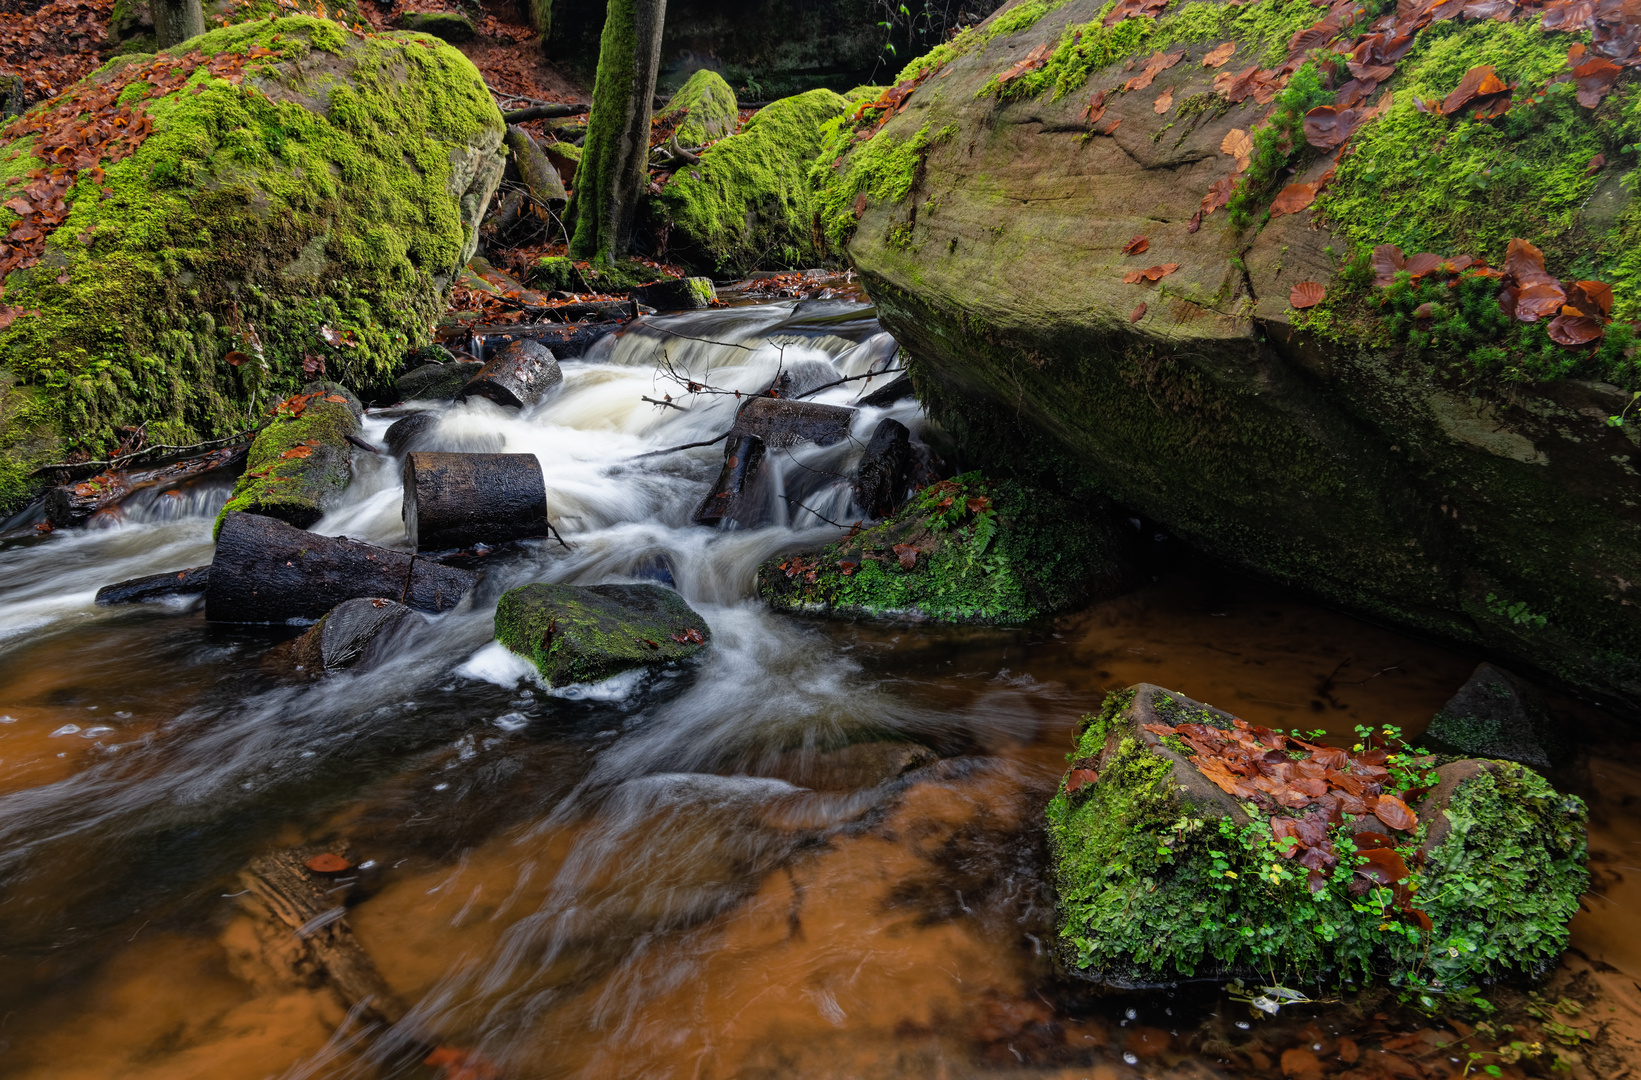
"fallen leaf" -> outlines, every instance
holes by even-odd
[[[1180,264],[1174,263],[1168,263],[1151,267],[1143,271],[1144,278],[1149,281],[1156,281],[1178,270]]]
[[[1568,0],[1568,2],[1546,4],[1540,24],[1541,29],[1547,31],[1576,32],[1581,31],[1593,16],[1595,12],[1595,6],[1592,0]]]
[[[1140,321],[1146,313],[1147,309],[1147,303],[1141,302],[1132,311],[1130,317],[1130,323],[1134,324]]]
[[[1382,244],[1373,248],[1370,263],[1375,272],[1375,285],[1383,287],[1393,283],[1395,273],[1405,268],[1406,260],[1400,248],[1392,244]]]
[[[893,545],[892,550],[898,560],[899,564],[903,569],[910,570],[915,568],[918,550],[915,546],[906,544]]]
[[[1442,103],[1440,111],[1444,115],[1452,115],[1479,96],[1489,96],[1503,91],[1507,88],[1498,78],[1491,65],[1479,65],[1466,72],[1458,87],[1454,89]]]
[[[1586,167],[1584,175],[1589,176],[1593,175],[1606,166],[1606,159],[1604,153],[1598,152],[1590,160]]]
[[[1322,1064],[1316,1054],[1308,1048],[1291,1048],[1282,1052],[1280,1060],[1281,1071],[1288,1080],[1321,1080],[1323,1073]]]
[[[1303,128],[1307,143],[1319,149],[1334,149],[1346,142],[1362,120],[1362,112],[1358,109],[1344,108],[1334,105],[1323,105],[1306,112],[1303,122]]]
[[[1028,72],[1044,66],[1053,51],[1053,47],[1050,43],[1046,42],[1034,48],[1023,58],[1004,73],[998,77],[998,84],[1003,85]]]
[[[1313,183],[1295,183],[1287,186],[1281,191],[1271,205],[1270,212],[1272,218],[1301,211],[1313,204],[1317,194],[1317,185]]]
[[[1580,280],[1567,287],[1567,304],[1577,308],[1584,314],[1605,318],[1610,315],[1615,300],[1611,285],[1598,281],[1588,281]]]
[[[283,459],[302,459],[311,456],[315,448],[305,444],[292,447],[279,455]]]
[[[1140,235],[1133,238],[1123,246],[1122,250],[1125,255],[1131,255],[1140,254],[1146,251],[1149,247],[1149,241],[1146,236]]]
[[[1218,68],[1224,65],[1236,51],[1237,44],[1233,41],[1223,43],[1212,50],[1205,56],[1202,62],[1202,68]]]
[[[1174,93],[1172,87],[1157,97],[1153,104],[1153,111],[1157,114],[1164,114],[1173,106]]]
[[[1549,337],[1558,344],[1570,348],[1582,346],[1601,339],[1605,334],[1606,328],[1604,322],[1599,318],[1578,313],[1578,308],[1564,307],[1561,314],[1554,319],[1547,328]]]
[[[1571,70],[1577,87],[1576,98],[1583,107],[1594,109],[1613,87],[1617,76],[1623,69],[1618,65],[1598,57],[1585,61]]]
[[[1417,826],[1417,816],[1400,799],[1392,795],[1381,794],[1378,801],[1374,806],[1374,814],[1392,828],[1409,832]]]
[[[1358,852],[1358,858],[1367,860],[1355,868],[1355,873],[1382,885],[1393,885],[1408,878],[1410,873],[1402,857],[1395,850],[1386,848],[1377,848]]]
[[[334,874],[343,872],[351,868],[351,863],[344,857],[331,853],[323,853],[307,859],[304,864],[310,871],[323,874]]]
[[[1193,234],[1200,229],[1203,215],[1203,211],[1199,208],[1188,221],[1187,230],[1188,234]]]
[[[1216,210],[1226,205],[1230,199],[1236,185],[1237,177],[1233,175],[1214,182],[1210,187],[1208,192],[1201,201],[1200,212],[1205,216],[1209,216]]]
[[[1307,309],[1320,303],[1326,297],[1326,288],[1322,284],[1312,281],[1303,281],[1294,285],[1290,292],[1290,305],[1296,309]]]
[[[1566,295],[1559,283],[1553,282],[1538,282],[1520,289],[1516,300],[1515,317],[1518,321],[1531,322],[1557,315],[1566,301]]]
[[[1238,172],[1246,171],[1253,149],[1253,141],[1249,132],[1238,128],[1227,133],[1220,145],[1220,151],[1236,159]]]
[[[1440,269],[1443,261],[1441,256],[1430,253],[1419,253],[1408,258],[1404,267],[1416,280]]]
[[[1069,793],[1073,793],[1085,786],[1094,784],[1098,779],[1097,771],[1085,768],[1071,770],[1067,777],[1064,789]]]
[[[1107,91],[1102,89],[1093,96],[1083,114],[1084,121],[1091,125],[1097,122],[1102,118],[1106,108],[1105,100]]]

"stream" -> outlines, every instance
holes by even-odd
[[[861,408],[856,399],[893,375],[836,385],[811,400],[859,407],[850,441],[774,454],[767,527],[720,530],[690,524],[723,461],[722,444],[642,457],[724,432],[738,398],[687,394],[657,373],[662,360],[712,386],[757,394],[780,372],[823,363],[844,379],[891,366],[896,348],[863,302],[838,299],[754,304],[640,321],[563,366],[565,384],[538,407],[511,413],[483,400],[436,405],[438,449],[536,453],[544,468],[551,519],[570,546],[542,542],[494,560],[480,589],[456,610],[428,619],[379,667],[308,683],[280,667],[278,646],[301,628],[210,625],[196,603],[95,607],[101,585],[210,562],[212,520],[229,493],[220,479],[138,496],[90,527],[0,542],[0,1075],[57,1080],[192,1078],[947,1077],[1135,1078],[1299,1075],[1284,1052],[1307,1048],[1335,1076],[1459,1076],[1461,1065],[1384,1048],[1432,1024],[1387,1000],[1294,1007],[1265,1020],[1211,986],[1164,993],[1101,993],[1056,976],[1041,810],[1058,782],[1079,721],[1111,690],[1150,681],[1272,726],[1349,734],[1355,724],[1397,724],[1416,736],[1483,658],[1386,630],[1188,559],[1162,560],[1140,590],[1027,628],[936,627],[801,619],[773,613],[754,596],[757,564],[780,552],[831,541],[853,519],[848,478],[875,425],[889,415],[922,437],[927,425],[915,401]],[[668,578],[711,627],[712,645],[698,666],[549,691],[491,636],[496,600],[505,589],[540,580],[583,585]],[[1619,722],[1591,704],[1555,698],[1583,748],[1569,787],[1591,803],[1592,887],[1553,985],[1581,994],[1622,1044],[1641,1048],[1641,948],[1633,933],[1641,873],[1641,774]],[[357,860],[345,920],[410,1014],[386,1031],[269,963],[241,899],[240,871],[261,854],[308,843],[345,844]],[[346,498],[313,531],[404,546],[398,461],[360,452]],[[376,445],[409,406],[366,414],[365,437]],[[1550,1075],[1527,1062],[1506,1075]],[[430,1041],[448,1053],[422,1065]],[[644,403],[670,393],[681,408]]]

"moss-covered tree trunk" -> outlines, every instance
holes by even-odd
[[[571,255],[610,263],[626,252],[631,240],[637,204],[645,185],[653,96],[659,62],[666,0],[609,0],[585,148],[577,175]]]
[[[205,28],[201,0],[153,0],[153,14],[158,44],[161,49],[166,49],[205,32]]]
[[[544,44],[551,30],[553,0],[529,0],[528,6],[531,22],[541,35]]]

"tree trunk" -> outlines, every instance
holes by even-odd
[[[608,263],[625,254],[630,243],[637,204],[645,185],[654,90],[660,57],[666,0],[610,0],[607,7],[591,114],[582,162],[577,174],[575,231],[571,246],[571,256]]]
[[[528,0],[528,6],[531,23],[540,34],[544,43],[551,32],[553,0]]]
[[[152,9],[159,49],[164,50],[203,33],[205,29],[201,0],[153,0]]]

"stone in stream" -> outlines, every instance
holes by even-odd
[[[472,396],[484,397],[504,407],[519,408],[537,403],[549,390],[561,383],[562,375],[557,358],[547,347],[534,340],[521,339],[511,341],[499,348],[478,373],[456,393],[456,401],[463,401]]]
[[[870,407],[885,408],[913,395],[913,387],[910,376],[906,374],[900,374],[884,386],[861,397],[856,404]]]
[[[399,20],[399,27],[403,30],[430,34],[443,40],[455,44],[465,43],[473,40],[478,35],[475,26],[466,16],[454,12],[437,11],[433,12],[407,12]]]
[[[711,279],[704,277],[689,277],[678,279],[668,279],[633,287],[630,293],[632,300],[660,311],[696,310],[708,308],[716,293]]]
[[[277,624],[317,620],[342,601],[355,598],[389,598],[423,611],[437,613],[455,606],[477,582],[479,575],[399,550],[384,548],[343,537],[320,536],[265,516],[232,512],[222,522],[206,594],[206,617],[216,622]]]
[[[657,584],[609,584],[586,587],[552,584],[535,584],[508,591],[500,598],[495,617],[495,638],[512,651],[531,659],[550,686],[598,682],[628,670],[680,662],[700,653],[711,639],[707,623],[675,592]]]
[[[217,521],[218,529],[227,514],[237,511],[276,518],[303,529],[317,522],[337,502],[350,483],[353,448],[347,437],[360,435],[363,408],[352,394],[333,382],[310,382],[300,393],[278,404],[273,417],[252,442],[246,468]]]
[[[1125,591],[1138,582],[1118,522],[1110,509],[1090,499],[1075,501],[1012,481],[994,480],[972,472],[929,486],[887,519],[819,549],[773,558],[758,568],[758,593],[777,609],[835,616],[881,616],[923,621],[1002,624],[1023,622]]]
[[[875,430],[861,458],[853,485],[853,494],[856,504],[871,518],[886,518],[897,509],[905,497],[908,471],[912,459],[909,428],[891,418],[884,418]]]
[[[431,411],[421,411],[402,417],[389,426],[383,437],[384,444],[391,456],[402,457],[412,450],[424,448],[423,444],[427,443],[439,425],[439,417]]]
[[[508,125],[505,142],[510,152],[511,161],[518,174],[518,179],[528,191],[531,198],[542,207],[557,211],[567,202],[568,196],[563,183],[555,167],[528,131],[518,125]]]
[[[1141,684],[1110,695],[1078,736],[1070,768],[1046,811],[1057,906],[1057,958],[1071,975],[1115,987],[1170,987],[1189,981],[1251,979],[1255,986],[1297,987],[1319,997],[1344,985],[1384,979],[1394,985],[1462,987],[1549,972],[1568,943],[1568,925],[1586,885],[1585,807],[1579,799],[1558,793],[1533,770],[1509,761],[1461,760],[1433,769],[1435,758],[1380,750],[1357,754],[1298,743],[1157,686]]]
[[[425,363],[412,369],[396,380],[395,386],[402,400],[449,400],[480,372],[484,365],[477,361],[458,361],[453,357],[449,362]]]
[[[549,527],[544,479],[539,459],[533,454],[469,454],[414,452],[407,455],[403,469],[404,487],[402,510],[408,541],[418,551],[442,551],[547,536]]]
[[[1546,770],[1565,759],[1565,743],[1545,701],[1535,687],[1509,672],[1485,662],[1478,666],[1468,681],[1436,715],[1426,732],[1426,740],[1437,748],[1473,757],[1500,758]]]
[[[293,643],[291,659],[298,668],[314,675],[361,666],[368,666],[383,654],[400,631],[417,623],[419,617],[406,605],[381,597],[361,598],[345,601],[334,608]]]
[[[781,754],[773,763],[748,770],[754,775],[767,776],[785,780],[796,785],[820,791],[851,791],[874,787],[938,760],[938,755],[928,747],[915,743],[893,741],[858,742],[831,751],[795,750]]]
[[[737,436],[731,433],[723,465],[712,489],[691,517],[696,525],[718,526],[727,521],[745,528],[752,528],[764,523],[768,516],[767,501],[757,489],[756,481],[760,474],[765,452],[763,441],[755,435]]]
[[[829,384],[837,382],[841,377],[836,368],[828,362],[817,360],[800,360],[783,367],[768,389],[774,396],[784,399],[794,399]]]
[[[135,578],[102,587],[95,596],[95,603],[100,606],[109,606],[160,601],[173,597],[197,596],[205,591],[208,585],[211,566],[198,567]]]
[[[785,449],[808,440],[822,446],[832,445],[848,437],[856,409],[810,402],[761,397],[756,397],[747,401],[739,410],[731,432],[731,439],[746,435],[757,435],[769,449]]]

